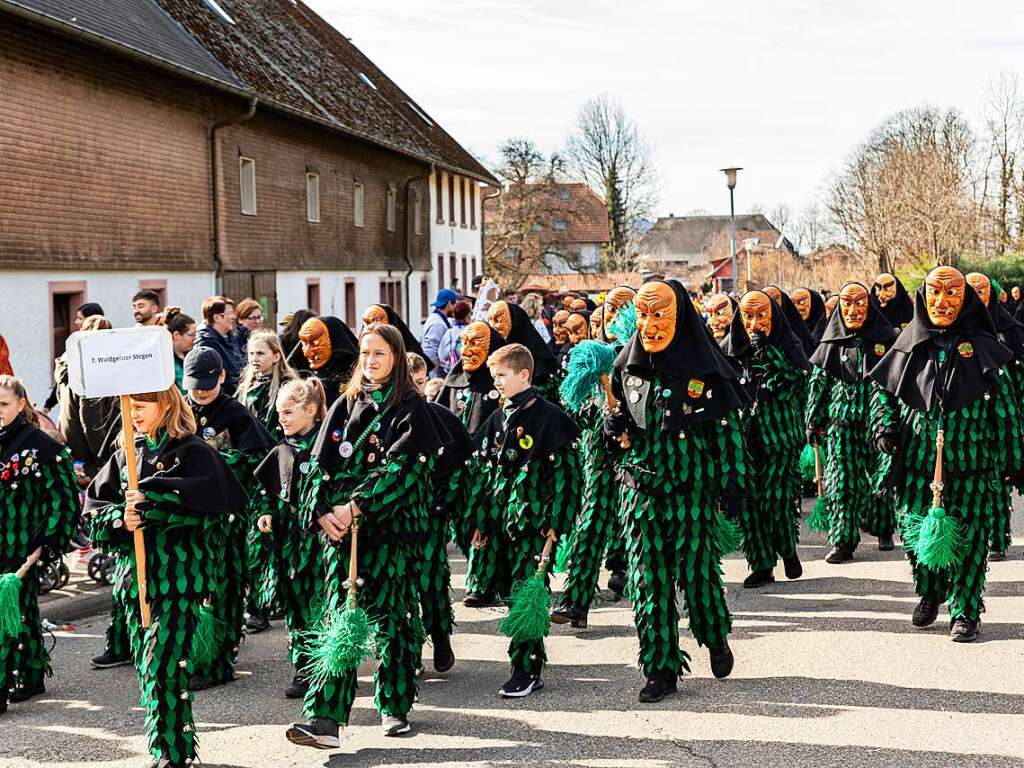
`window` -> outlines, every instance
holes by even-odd
[[[435,171],[435,193],[437,209],[436,222],[440,224],[444,224],[443,197],[443,186],[442,173],[439,171]]]
[[[307,278],[306,283],[307,283],[306,290],[307,295],[306,308],[319,315],[321,311],[321,296],[320,289],[321,287],[319,278]]]
[[[568,223],[564,220],[556,220],[554,223],[554,227],[555,231],[564,232],[568,230]]]
[[[385,278],[380,280],[380,302],[388,304],[400,315],[403,315],[402,284],[401,279]]]
[[[415,114],[429,127],[433,127],[433,123],[421,109],[411,101],[407,101],[406,103]]]
[[[413,192],[413,207],[414,229],[414,234],[418,235],[422,234],[422,225],[421,221],[422,217],[422,207],[421,202],[422,198],[419,190],[415,189]]]
[[[457,258],[455,252],[449,252],[449,268],[448,275],[450,287],[455,288],[457,280]]]
[[[560,196],[563,201],[571,201],[571,193],[569,189],[561,189],[560,192]]]
[[[256,215],[257,211],[256,188],[256,175],[255,160],[245,157],[240,157],[240,195],[241,213],[245,215]]]
[[[437,285],[439,290],[445,286],[444,275],[444,254],[440,252],[437,256]]]
[[[460,216],[460,224],[463,229],[467,226],[466,213],[465,179],[463,177],[459,177],[459,194]]]
[[[425,322],[429,315],[430,310],[429,303],[429,295],[428,282],[426,278],[422,278],[420,285],[421,321]]]
[[[344,295],[346,323],[351,329],[356,330],[356,288],[354,280],[346,279],[344,286]]]
[[[471,274],[473,280],[478,276],[478,267],[477,258],[475,255],[471,257]]]
[[[360,71],[357,76],[362,82],[371,88],[376,91],[377,87],[368,76],[366,73]]]
[[[320,205],[319,184],[320,178],[318,173],[306,173],[307,216],[307,221],[311,223],[320,223]]]
[[[461,258],[461,268],[462,284],[461,282],[464,291],[469,284],[468,273],[468,261],[467,256],[463,255]]]
[[[354,182],[353,187],[353,200],[354,222],[354,227],[364,227],[365,198],[365,192],[364,185],[359,182]]]
[[[469,187],[470,193],[469,197],[470,219],[470,226],[472,229],[476,229],[476,200],[477,186],[476,182],[470,182]]]
[[[394,185],[389,184],[386,195],[386,214],[387,230],[394,233],[396,226],[396,190]]]
[[[455,213],[455,190],[454,177],[449,174],[448,177],[448,197],[449,219],[449,223],[452,227],[456,224]]]

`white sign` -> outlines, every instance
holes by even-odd
[[[163,326],[150,326],[73,333],[67,340],[66,351],[70,387],[77,394],[88,398],[165,391],[175,382],[175,375],[171,334]]]

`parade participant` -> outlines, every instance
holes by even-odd
[[[812,339],[817,344],[820,340],[825,330],[827,322],[825,310],[825,303],[820,293],[807,288],[803,287],[794,290],[791,295],[791,299]]]
[[[604,334],[604,319],[605,305],[601,304],[590,314],[589,329],[589,339],[596,340],[607,342],[607,339]]]
[[[870,374],[885,392],[879,400],[879,448],[895,455],[891,479],[899,497],[901,536],[912,562],[915,587],[920,601],[913,614],[913,626],[926,627],[936,620],[940,600],[948,599],[952,640],[969,643],[978,637],[986,568],[987,540],[1007,499],[1004,477],[1018,478],[1022,461],[1018,406],[1005,368],[1013,353],[998,341],[992,322],[976,292],[968,289],[963,273],[944,265],[931,271],[916,296],[913,320]]]
[[[293,369],[299,372],[310,370],[308,363],[303,354],[299,336],[300,330],[308,319],[318,317],[317,313],[307,309],[301,309],[285,315],[281,324],[283,329],[280,335],[281,345],[286,359]]]
[[[894,274],[882,272],[875,277],[871,290],[872,294],[878,302],[886,319],[898,332],[910,321],[914,313],[914,304],[902,283]]]
[[[838,294],[833,294],[827,298],[825,302],[825,306],[826,318],[830,318],[834,309],[838,304]]]
[[[557,355],[560,350],[568,342],[568,334],[564,326],[570,314],[569,310],[563,309],[559,309],[552,317],[552,324],[550,344],[553,354]]]
[[[350,553],[349,533],[354,523],[358,525],[357,573],[362,582],[357,599],[375,628],[378,662],[375,672],[375,701],[386,737],[410,732],[407,717],[416,695],[416,667],[421,651],[418,625],[409,619],[417,607],[416,561],[420,556],[419,543],[427,530],[433,464],[443,444],[428,407],[411,384],[401,332],[390,324],[371,323],[360,332],[358,364],[343,395],[333,404],[313,446],[313,482],[303,508],[311,524],[322,530],[328,541],[324,553],[326,610],[320,638],[310,642],[309,651],[313,660],[329,655],[330,626],[346,601]],[[295,744],[325,749],[338,747],[338,725],[347,723],[356,692],[356,669],[330,670],[329,674],[311,680],[303,709],[311,722],[291,725],[286,737]]]
[[[1010,289],[1009,300],[1005,303],[1007,304],[1006,308],[1009,313],[1015,317],[1019,313],[1021,305],[1021,290],[1019,286],[1014,286]]]
[[[1013,359],[1006,367],[1006,371],[1014,390],[1018,406],[1024,401],[1024,326],[1010,315],[998,298],[992,300],[994,296],[1000,297],[1005,293],[997,283],[981,273],[969,273],[966,277],[967,282],[974,288],[982,302],[987,308],[999,341],[1013,353]],[[989,562],[1004,560],[1012,540],[1010,525],[1012,509],[1012,499],[1008,497],[996,516],[996,525],[990,537]]]
[[[257,486],[252,472],[274,445],[274,440],[252,412],[222,391],[226,372],[219,355],[212,349],[198,347],[186,357],[183,384],[188,392],[188,402],[197,425],[197,435],[218,452],[255,504]],[[245,610],[250,580],[247,538],[254,521],[250,512],[253,505],[242,514],[230,514],[211,534],[217,538],[217,569],[213,588],[208,596],[212,615],[219,628],[217,650],[208,666],[193,666],[193,689],[198,690],[234,680],[233,667],[246,621]],[[248,617],[247,626],[252,633],[270,628],[264,611]]]
[[[163,323],[172,336],[172,343],[175,371],[175,381],[181,392],[185,393],[182,383],[184,372],[184,359],[194,346],[197,333],[195,320],[191,317],[182,313],[181,309],[177,307],[168,307],[163,316]]]
[[[215,451],[194,434],[196,425],[189,407],[175,386],[163,391],[130,396],[130,417],[137,434],[135,441],[139,478],[138,491],[125,490],[127,474],[124,448],[119,448],[88,489],[85,509],[90,521],[90,538],[106,551],[120,550],[123,564],[114,575],[114,593],[127,613],[132,654],[138,676],[150,753],[160,768],[180,768],[197,757],[197,744],[189,686],[193,670],[194,640],[203,598],[213,590],[219,553],[213,533],[229,514],[241,515],[246,504],[245,492]],[[145,628],[141,617],[133,534],[137,530],[144,532],[146,588],[152,623]]]
[[[559,381],[565,374],[565,368],[569,352],[581,341],[590,338],[590,322],[591,316],[589,312],[584,311],[573,311],[565,321],[564,328],[566,332],[567,340],[560,350],[557,356],[558,366],[558,375]]]
[[[763,291],[773,301],[777,304],[789,327],[790,332],[800,341],[806,356],[810,357],[817,345],[801,315],[789,295],[774,285],[767,285]]]
[[[303,698],[308,690],[308,681],[304,671],[310,662],[305,647],[305,638],[320,617],[317,612],[323,590],[322,545],[320,538],[310,533],[301,505],[302,498],[310,490],[312,446],[326,414],[324,389],[318,378],[312,377],[305,379],[293,379],[283,384],[277,393],[275,403],[283,436],[253,473],[260,485],[257,524],[250,536],[260,541],[259,548],[271,551],[273,555],[272,569],[254,573],[253,590],[257,604],[266,609],[279,599],[283,607],[290,641],[289,656],[295,670],[292,682],[285,690],[285,697],[292,699]]]
[[[400,331],[407,351],[417,353],[426,360],[430,371],[432,372],[435,364],[433,360],[425,354],[419,342],[412,333],[403,319],[389,304],[371,304],[364,311],[362,317],[363,327],[376,323],[391,325]],[[444,299],[449,312],[451,307],[457,299],[457,295],[449,289],[444,289],[438,293],[438,299]]]
[[[744,538],[744,552],[751,572],[744,582],[744,587],[755,588],[774,581],[773,570],[780,556],[783,560],[787,578],[794,579],[803,574],[797,551],[798,522],[792,511],[798,507],[801,483],[798,468],[799,455],[804,442],[804,400],[809,366],[801,344],[791,331],[787,319],[777,304],[763,291],[750,291],[742,297],[729,332],[722,343],[722,350],[742,374],[741,378],[753,403],[748,412],[744,426],[750,465],[749,495],[747,509],[741,519]]]
[[[347,325],[337,318],[329,317],[311,317],[304,322],[299,332],[299,339],[303,357],[310,371],[320,379],[324,386],[328,409],[348,385],[354,364],[358,356],[358,347],[356,338]]]
[[[235,398],[256,415],[263,425],[275,438],[280,436],[276,404],[277,394],[281,386],[291,380],[297,378],[297,374],[286,361],[280,341],[276,334],[267,329],[259,329],[250,334],[247,351],[247,363],[241,374]]]
[[[499,406],[499,394],[486,362],[489,356],[505,345],[504,339],[495,329],[483,322],[472,322],[462,333],[462,358],[445,380],[445,384],[436,401],[457,415],[461,423],[475,439],[491,415]],[[474,527],[470,508],[466,507],[463,515],[453,516],[452,521],[458,544],[467,553],[466,594],[463,603],[468,607],[483,607],[495,604],[499,595],[508,591],[507,546],[503,536],[495,535],[486,546],[473,546],[471,541]]]
[[[676,586],[683,592],[690,629],[699,644],[708,648],[714,677],[729,676],[734,658],[727,642],[731,624],[720,567],[719,504],[734,517],[743,504],[745,465],[739,409],[746,399],[733,368],[718,349],[684,289],[675,281],[646,282],[632,301],[637,311],[637,330],[616,359],[612,383],[619,410],[605,422],[605,432],[615,443],[627,446],[620,466],[624,516],[629,527],[630,591],[640,650],[639,660],[646,682],[639,695],[640,703],[656,702],[675,691],[680,673],[689,670],[689,654],[679,646],[679,616],[676,604]]]
[[[576,426],[560,408],[546,400],[532,384],[533,358],[526,346],[513,342],[492,353],[487,362],[502,400],[502,407],[493,413],[475,440],[479,456],[470,471],[475,479],[470,502],[479,515],[474,540],[485,541],[495,535],[508,537],[508,557],[513,582],[528,579],[537,569],[537,558],[548,540],[556,542],[560,531],[567,531],[578,510],[580,479]],[[522,698],[543,687],[541,676],[546,660],[543,640],[511,640],[509,647],[512,676],[499,690],[500,697]]]
[[[234,394],[243,362],[232,339],[232,334],[236,325],[235,306],[232,300],[222,296],[213,296],[205,299],[202,304],[202,316],[205,324],[199,328],[195,343],[196,347],[212,349],[220,356],[226,375],[223,387],[225,393],[230,396]]]
[[[725,294],[720,293],[709,296],[705,302],[705,308],[708,313],[707,323],[716,341],[721,342],[729,330],[738,302]]]
[[[39,557],[45,563],[59,561],[72,537],[79,514],[78,487],[70,451],[40,430],[37,417],[21,381],[8,374],[0,374],[0,526],[4,543],[0,550],[0,574],[16,573],[40,548]],[[38,603],[39,581],[35,568],[30,568],[20,581],[14,617],[20,619],[14,633],[0,633],[0,714],[6,713],[9,703],[23,702],[45,692],[44,677],[52,674],[49,655],[45,647]]]
[[[520,343],[528,348],[534,360],[533,384],[547,397],[554,401],[557,397],[557,379],[558,365],[555,356],[533,326],[528,316],[518,305],[503,301],[498,301],[491,306],[488,315],[488,322],[502,337],[506,344]]]
[[[861,527],[878,537],[879,550],[893,550],[895,511],[888,497],[877,498],[874,493],[880,458],[873,440],[871,405],[879,386],[866,375],[888,350],[897,335],[866,287],[853,281],[844,285],[839,293],[839,310],[830,320],[819,345],[811,359],[812,373],[809,384],[806,418],[808,444],[822,446],[824,470],[824,501],[827,518],[817,524],[827,526],[830,549],[824,560],[832,565],[851,560],[860,539]]]
[[[422,557],[418,560],[420,606],[423,629],[433,646],[433,665],[436,672],[442,673],[450,670],[455,661],[451,638],[454,622],[451,599],[451,571],[447,553],[450,525],[456,503],[462,498],[466,482],[464,466],[473,449],[472,438],[457,416],[439,403],[427,402],[432,415],[440,423],[438,433],[446,433],[444,447],[437,459],[431,479],[432,487],[427,533],[423,545]],[[424,398],[428,379],[427,362],[414,353],[407,353],[410,375],[417,390]]]

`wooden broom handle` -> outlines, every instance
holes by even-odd
[[[537,570],[538,574],[544,574],[546,571],[551,557],[551,553],[556,540],[549,538],[547,538],[541,553]]]
[[[819,497],[824,495],[823,490],[823,481],[822,468],[819,447],[816,443],[813,447],[815,460],[815,476],[817,488],[817,492]]]
[[[40,546],[31,553],[20,568],[16,572],[16,577],[22,581],[29,571],[38,561],[41,557],[44,548]]]
[[[357,560],[358,546],[357,541],[359,525],[358,520],[358,515],[352,519],[351,530],[350,557],[349,574],[348,601],[350,608],[354,608],[356,604],[357,586],[356,582],[358,570],[357,567]]]
[[[610,412],[614,412],[618,406],[618,402],[613,393],[609,375],[600,375],[600,381],[604,389],[608,407]],[[623,432],[619,437],[620,446],[624,451],[630,447],[630,440],[627,432]]]
[[[932,487],[933,495],[933,500],[932,505],[936,508],[941,507],[942,501],[943,479],[943,459],[944,433],[943,429],[938,428],[936,438],[936,455]]]
[[[138,490],[138,475],[137,458],[135,449],[134,428],[131,421],[129,395],[120,395],[120,403],[123,440],[128,483],[128,490]],[[133,538],[142,626],[147,629],[151,623],[151,615],[147,597],[146,554],[144,536],[142,529],[136,529],[133,533]]]

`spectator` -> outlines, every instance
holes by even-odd
[[[451,326],[450,320],[455,304],[459,299],[455,291],[446,288],[439,290],[433,304],[434,310],[425,325],[421,339],[421,345],[425,358],[432,364],[431,377],[436,377],[440,375],[438,354],[440,343],[446,332]]]
[[[14,375],[13,368],[10,361],[10,355],[8,346],[2,335],[0,335],[0,375]]]
[[[182,313],[179,307],[169,307],[164,311],[163,323],[172,336],[172,342],[175,370],[175,381],[182,394],[186,394],[182,384],[184,372],[184,359],[194,346],[196,339],[196,323],[193,318]]]
[[[469,302],[465,300],[459,300],[454,306],[452,314],[453,321],[451,326],[445,333],[441,340],[438,350],[438,367],[435,371],[435,377],[444,378],[461,358],[461,332],[468,324],[472,308]]]
[[[83,321],[92,316],[102,316],[105,314],[103,308],[98,303],[88,302],[81,305],[76,312],[74,324],[76,331],[82,330]]]
[[[225,380],[221,390],[229,396],[233,396],[237,386],[242,363],[229,337],[235,326],[234,302],[224,296],[213,296],[203,300],[202,313],[205,324],[198,330],[195,347],[212,349],[219,354],[224,367]]]
[[[133,296],[132,312],[136,325],[145,326],[157,325],[159,321],[161,309],[160,304],[160,297],[155,291],[149,290],[141,290]]]
[[[246,364],[248,343],[251,332],[261,327],[264,321],[261,304],[252,298],[247,298],[239,302],[235,309],[236,323],[236,328],[231,337],[236,356],[239,360],[242,367]]]
[[[541,298],[538,294],[530,293],[525,296],[521,305],[523,309],[529,317],[533,325],[546,343],[550,342],[551,335],[544,321],[543,308],[543,303]]]
[[[499,289],[497,283],[491,279],[486,279],[481,288],[473,309],[473,314],[472,318],[474,322],[487,322],[489,307],[498,300],[499,294]]]

